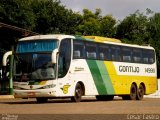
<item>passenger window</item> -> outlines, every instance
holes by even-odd
[[[99,45],[98,49],[99,53],[99,59],[102,60],[111,60],[110,57],[110,50],[108,45]]]
[[[146,64],[153,64],[155,60],[154,51],[152,50],[143,50],[143,63]]]
[[[133,62],[136,63],[142,63],[141,60],[142,54],[142,50],[141,49],[133,48]]]
[[[97,59],[97,53],[96,44],[92,43],[88,43],[90,42],[86,43],[86,55],[87,59]]]
[[[84,43],[83,42],[74,40],[73,43],[73,59],[83,59],[84,57]]]
[[[132,53],[131,48],[127,47],[122,47],[122,58],[123,62],[131,62],[132,59],[130,58],[132,57],[131,53],[131,51]]]
[[[118,46],[111,46],[111,59],[114,61],[123,61],[121,60],[121,56],[120,47]]]

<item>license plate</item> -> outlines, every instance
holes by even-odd
[[[28,92],[28,94],[27,92],[28,96],[35,96],[35,92]]]

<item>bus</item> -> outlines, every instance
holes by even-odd
[[[57,98],[71,98],[72,101],[76,102],[80,102],[83,96],[95,96],[99,100],[113,100],[115,96],[119,96],[126,100],[142,100],[144,95],[150,94],[155,92],[157,88],[157,78],[156,57],[154,48],[150,46],[143,46],[127,44],[123,43],[117,39],[103,37],[97,36],[80,36],[66,35],[54,34],[52,35],[39,35],[27,37],[20,39],[17,44],[15,52],[7,52],[4,56],[3,63],[6,64],[6,60],[9,55],[14,55],[13,72],[13,84],[14,94],[15,98],[36,98],[37,102],[42,103],[47,102],[48,99]]]

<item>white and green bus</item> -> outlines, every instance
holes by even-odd
[[[61,35],[38,35],[36,36],[26,37],[19,40],[17,44],[16,49],[14,53],[10,52],[4,55],[4,62],[8,55],[12,54],[14,55],[13,76],[13,80],[14,96],[20,98],[36,98],[38,102],[47,102],[48,99],[53,98],[71,98],[72,101],[79,102],[81,101],[82,96],[95,96],[99,100],[112,100],[116,96],[122,96],[123,99],[137,100],[141,100],[145,94],[150,94],[155,92],[157,88],[157,73],[155,51],[153,47],[148,46],[144,46],[125,44],[116,39],[94,36],[83,36]]]

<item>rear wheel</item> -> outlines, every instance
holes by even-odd
[[[137,100],[142,100],[145,93],[144,87],[141,83],[137,91]]]
[[[80,102],[83,94],[82,86],[78,83],[77,84],[75,90],[74,96],[70,99],[74,102]]]
[[[45,103],[49,100],[47,98],[43,97],[38,97],[37,99],[36,97],[37,103]]]
[[[122,96],[123,100],[136,100],[137,94],[137,89],[135,84],[132,84],[130,89],[130,93],[131,94]]]
[[[131,87],[130,91],[130,95],[128,96],[130,96],[130,100],[136,100],[137,93],[137,89],[135,84],[132,84]]]

